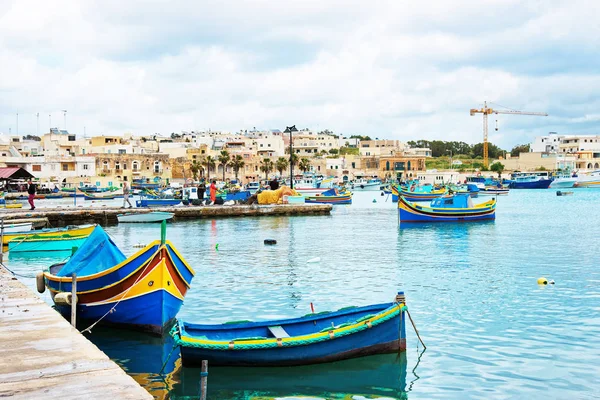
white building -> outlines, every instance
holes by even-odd
[[[13,166],[23,168],[42,181],[48,181],[58,183],[62,183],[66,178],[85,177],[92,177],[96,175],[95,157],[75,156],[59,156],[14,157],[14,156],[1,157],[0,162],[9,167]]]
[[[530,145],[530,152],[543,153],[553,153],[558,152],[559,145],[561,140],[566,135],[559,135],[555,132],[550,132],[548,135],[535,137],[534,140]]]

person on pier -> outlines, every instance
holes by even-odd
[[[35,209],[34,201],[36,193],[36,185],[32,183],[32,182],[31,178],[30,180],[29,178],[27,187],[28,197],[28,201],[31,207],[30,211]]]
[[[129,208],[132,208],[132,204],[130,202],[129,197],[130,191],[127,182],[123,182],[123,204],[122,208],[126,208],[126,202],[129,206]]]

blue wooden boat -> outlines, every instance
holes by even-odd
[[[548,178],[548,174],[547,172],[542,175],[542,173],[523,173],[513,174],[513,178],[509,185],[510,189],[545,189],[549,188],[550,184],[552,183],[552,179]]]
[[[340,193],[335,189],[330,189],[322,193],[314,195],[309,195],[305,196],[305,203],[326,204],[352,204],[352,192],[346,192]]]
[[[437,189],[429,184],[423,185],[419,185],[413,182],[413,183],[407,186],[401,186],[398,191],[398,195],[403,197],[408,200],[415,201],[430,201],[436,198],[443,196],[446,192],[446,188]],[[394,201],[398,201],[397,199]]]
[[[77,274],[77,312],[78,320],[82,319],[94,322],[100,320],[104,323],[162,334],[173,322],[195,273],[170,242],[166,240],[165,227],[167,223],[163,222],[161,240],[154,241],[130,257],[126,257],[102,229],[98,225],[89,237],[68,262],[54,265],[44,274],[45,285],[50,290],[53,301],[60,292],[71,293],[72,273]],[[70,307],[55,302],[57,310],[66,315],[70,315]]]
[[[255,322],[243,322],[214,325],[199,325],[179,321],[171,332],[176,344],[180,346],[183,366],[199,365],[202,360],[208,360],[210,365],[255,366],[282,366],[303,365],[335,361],[369,355],[404,351],[406,347],[404,303],[386,303],[361,307],[351,307],[332,312],[325,312],[292,319]]]
[[[496,202],[495,198],[484,203],[480,204],[474,205],[469,194],[461,194],[449,195],[438,198],[431,201],[430,206],[423,206],[419,204],[409,202],[401,195],[398,202],[399,216],[400,222],[440,222],[467,221],[486,220],[495,219],[495,214]]]
[[[242,201],[246,200],[251,196],[251,192],[248,190],[243,190],[245,191],[231,192],[227,192],[224,197],[224,201],[229,201],[233,200],[236,201]]]
[[[139,207],[154,207],[169,206],[173,206],[177,205],[181,203],[181,199],[139,199],[141,200],[136,200],[136,206]]]
[[[88,235],[78,236],[73,236],[68,234],[49,236],[39,236],[34,234],[26,236],[16,237],[8,242],[8,249],[11,254],[22,252],[37,252],[60,251],[70,251],[74,248],[79,248],[87,239]]]

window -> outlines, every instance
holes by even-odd
[[[97,181],[95,185],[95,186],[100,187],[101,186],[101,182]]]
[[[32,171],[36,172],[40,172],[41,170],[41,165],[32,165]]]
[[[139,162],[137,161],[133,161],[132,164],[132,170],[134,171],[138,171],[139,169]]]
[[[62,166],[62,171],[67,171],[69,170],[68,165],[69,164],[63,163]]]
[[[118,152],[118,154],[126,154],[126,149],[119,149]]]
[[[86,155],[84,154],[86,154],[86,150],[84,149],[82,149],[82,154]]]
[[[69,135],[68,137],[68,141],[75,141],[76,139],[75,135]]]
[[[103,170],[106,171],[108,170],[108,161],[103,161]]]
[[[127,164],[125,163],[123,163],[122,169],[125,170],[127,169]]]
[[[159,161],[155,161],[154,164],[154,173],[160,173],[161,167],[161,163]]]
[[[89,165],[87,164],[83,164],[82,169],[85,170],[89,170]]]
[[[117,171],[121,169],[120,164],[120,162],[115,162],[115,170],[117,170]]]

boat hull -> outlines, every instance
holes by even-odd
[[[151,212],[147,213],[125,214],[117,214],[118,223],[144,223],[159,222],[173,218],[174,213],[164,212]]]
[[[549,188],[551,183],[552,183],[552,180],[548,179],[540,179],[540,180],[529,182],[522,182],[512,181],[510,184],[510,189],[545,189]]]
[[[352,195],[345,196],[339,195],[341,196],[305,196],[305,203],[326,204],[352,204]]]
[[[381,189],[382,184],[380,183],[376,183],[372,184],[354,184],[349,187],[354,191],[380,191]]]
[[[3,245],[7,245],[10,241],[18,237],[31,236],[35,235],[39,238],[42,238],[51,236],[55,236],[59,234],[68,234],[71,236],[89,236],[95,228],[95,225],[88,225],[79,227],[54,228],[50,228],[39,230],[34,230],[18,232],[8,234],[4,234],[3,239]]]
[[[142,199],[136,201],[136,206],[139,207],[154,207],[169,206],[173,206],[177,205],[181,203],[181,200],[177,199]]]
[[[432,192],[413,192],[404,190],[400,190],[399,195],[410,201],[430,201],[437,198],[441,197],[445,194],[445,190],[440,190]],[[396,201],[398,201],[398,196],[396,196]]]
[[[400,222],[461,222],[474,221],[491,220],[495,219],[495,208],[496,204],[495,200],[486,203],[491,205],[484,207],[464,208],[449,209],[424,207],[410,203],[400,196],[398,205],[399,213],[399,218]]]
[[[19,238],[11,240],[8,244],[8,249],[10,253],[37,252],[60,251],[72,251],[72,249],[80,247],[85,241],[87,237],[79,237],[75,238],[42,239],[29,239],[19,240]]]
[[[177,344],[181,346],[182,361],[184,366],[199,365],[202,360],[208,360],[211,365],[234,366],[296,366],[330,362],[369,355],[402,351],[406,351],[405,320],[403,304],[361,307],[351,311],[340,311],[318,315],[311,315],[297,319],[236,324],[226,324],[219,326],[207,325],[204,331],[199,326],[180,323],[174,335]],[[248,328],[245,334],[256,335],[267,326],[274,326],[286,330],[299,329],[304,332],[290,336],[264,338],[232,339],[237,333],[236,325],[243,325]],[[203,332],[208,336],[221,338],[217,342],[208,340],[202,343],[204,336],[199,336],[201,342],[193,342],[190,331]],[[225,331],[215,335],[214,329]],[[337,328],[331,327],[335,319]],[[227,339],[228,335],[234,335],[231,340]],[[295,324],[302,326],[290,327]]]
[[[5,225],[0,224],[0,229],[4,229],[3,230],[4,235],[9,234],[21,232],[26,232],[31,231],[32,227],[33,227],[33,223],[29,222],[25,223],[10,224],[9,220],[3,224]]]
[[[557,178],[559,179],[555,179],[550,185],[550,188],[572,188],[578,183],[577,178]]]

